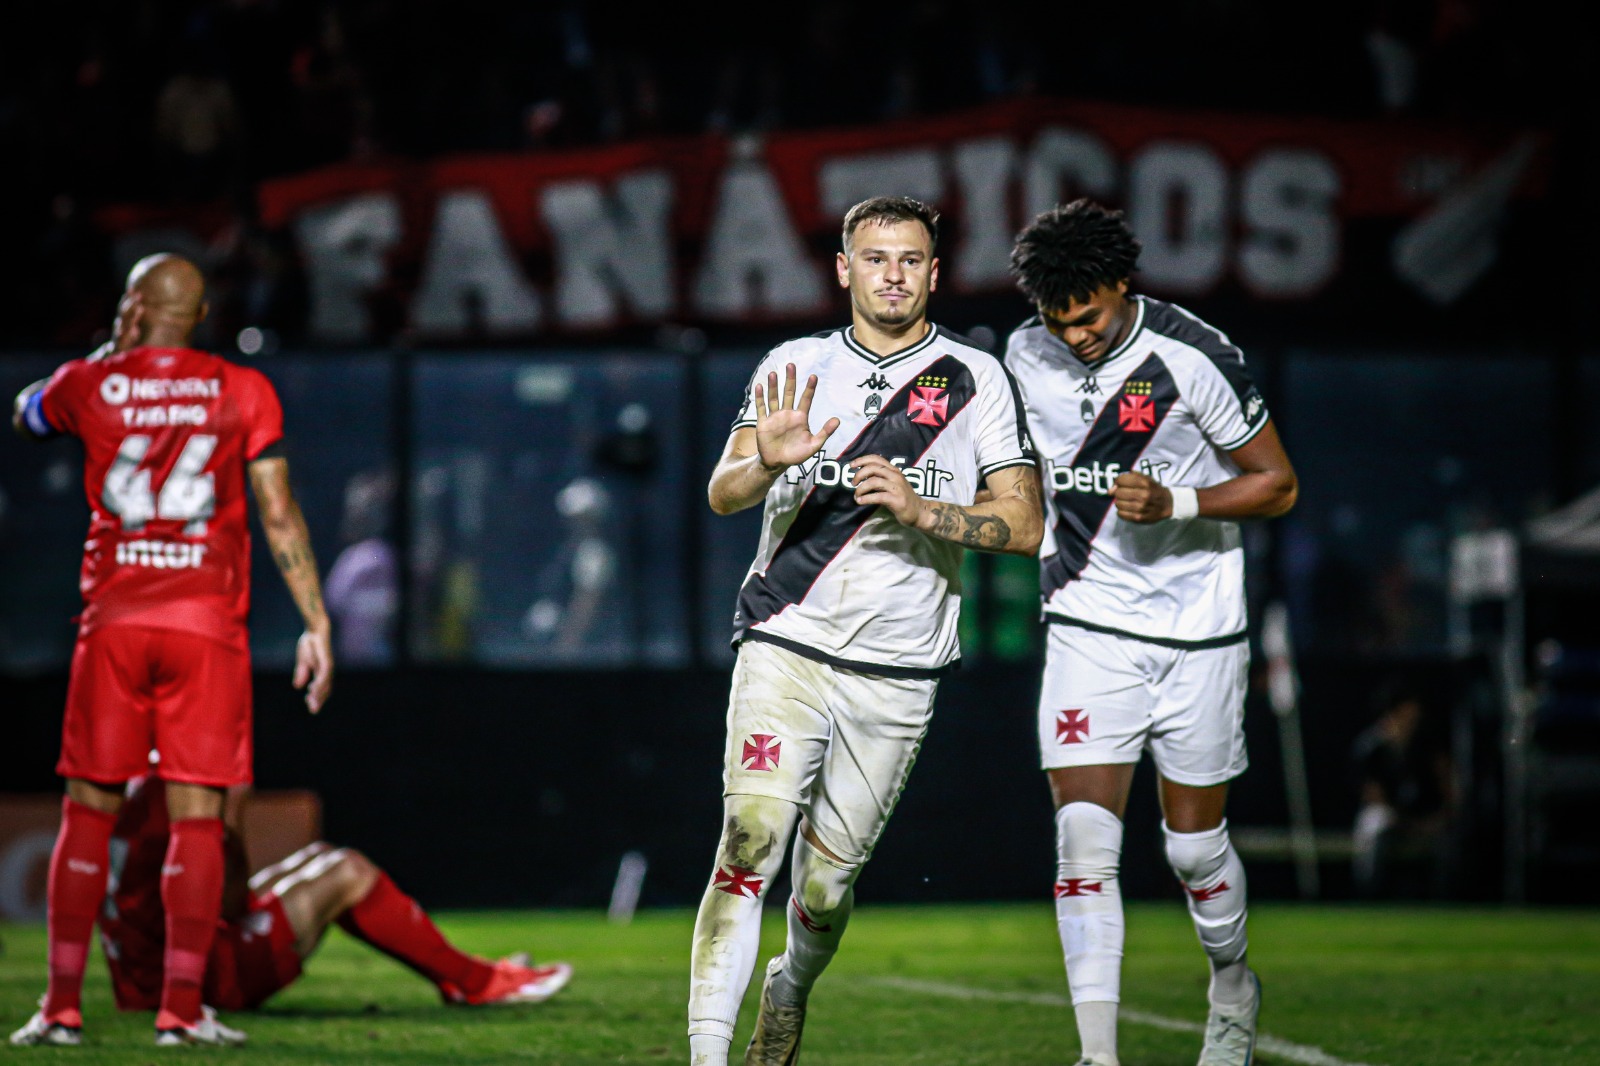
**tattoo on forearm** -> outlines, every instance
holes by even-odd
[[[1017,487],[1018,494],[1033,510],[1038,511],[1042,509],[1039,479],[1031,474],[1021,478]]]
[[[281,571],[286,574],[296,569],[310,561],[312,557],[309,548],[303,544],[291,544],[278,550],[275,554],[276,561]]]
[[[996,515],[976,515],[949,504],[930,504],[936,517],[932,532],[935,536],[974,548],[992,550],[1002,549],[1010,543],[1012,532],[1005,520]]]
[[[273,556],[303,617],[308,623],[324,614],[325,608],[321,595],[314,555],[309,540],[308,532],[301,521],[296,528],[291,528],[283,538],[285,542],[274,547]]]

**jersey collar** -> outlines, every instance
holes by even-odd
[[[870,350],[856,340],[853,325],[845,327],[842,333],[847,348],[859,356],[880,367],[900,362],[930,347],[940,332],[939,327],[929,322],[929,328],[924,337],[910,345],[884,356],[880,356]]]

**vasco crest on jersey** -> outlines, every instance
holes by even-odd
[[[926,374],[918,377],[908,401],[907,414],[912,422],[933,427],[942,427],[948,419],[948,395],[949,377],[941,375]]]
[[[1149,432],[1155,428],[1156,414],[1152,395],[1153,387],[1151,382],[1130,380],[1125,385],[1119,402],[1118,417],[1120,427],[1127,432]]]

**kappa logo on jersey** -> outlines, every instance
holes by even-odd
[[[1056,882],[1054,889],[1054,897],[1058,898],[1083,896],[1091,894],[1103,894],[1103,882],[1091,882],[1083,878],[1071,878]]]
[[[1083,381],[1078,387],[1076,391],[1088,395],[1099,395],[1102,391],[1095,377],[1090,376]]]
[[[731,895],[752,898],[758,898],[762,889],[763,879],[756,876],[753,869],[730,865],[727,869],[717,868],[714,877],[714,888]]]
[[[911,421],[924,425],[938,427],[945,425],[948,417],[948,377],[933,375],[919,376],[908,401],[907,413]]]
[[[743,745],[742,762],[746,768],[755,771],[772,771],[778,767],[781,749],[781,743],[773,735],[753,734]]]
[[[1090,730],[1087,712],[1082,709],[1070,709],[1057,712],[1056,737],[1058,743],[1063,744],[1081,743],[1089,734]]]
[[[1122,430],[1130,432],[1147,432],[1155,428],[1156,414],[1152,397],[1152,383],[1148,381],[1128,381],[1125,386],[1119,402],[1118,418]]]
[[[1245,407],[1245,419],[1247,423],[1253,423],[1261,411],[1264,404],[1263,396],[1257,394],[1252,394]]]
[[[857,388],[867,388],[875,390],[883,390],[891,388],[891,382],[881,373],[874,372],[864,381],[859,384]]]

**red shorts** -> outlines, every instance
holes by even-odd
[[[107,626],[79,636],[72,663],[58,774],[113,785],[151,771],[149,752],[159,751],[158,776],[167,781],[223,787],[250,783],[252,763],[252,691],[249,653],[193,633],[131,626]]]
[[[302,962],[295,948],[295,935],[279,898],[273,894],[252,895],[246,913],[236,922],[219,923],[207,963],[202,1001],[225,1011],[252,1009],[299,978]],[[106,955],[118,1006],[121,1010],[154,1010],[159,1006],[163,960],[160,941],[125,936],[107,948]]]
[[[295,934],[278,895],[252,895],[247,913],[237,921],[220,925],[207,962],[203,1002],[225,1011],[253,1009],[297,979],[302,971],[302,961],[295,947]]]

